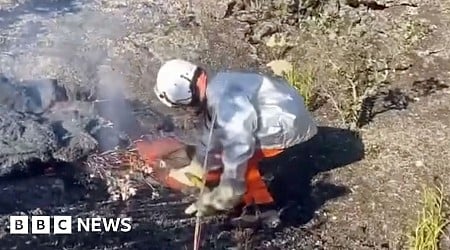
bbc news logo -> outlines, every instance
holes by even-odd
[[[10,234],[72,234],[72,231],[81,232],[130,232],[132,228],[131,225],[131,218],[105,218],[101,217],[87,218],[76,218],[75,226],[72,222],[73,220],[71,216],[9,216],[9,222]]]

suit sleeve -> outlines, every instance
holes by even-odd
[[[255,142],[254,131],[256,130],[257,122],[257,114],[253,105],[248,98],[248,97],[234,93],[233,95],[229,95],[225,98],[221,98],[216,107],[218,131],[218,140],[222,147],[222,160],[224,168],[222,178],[228,178],[244,180],[248,160],[253,156],[255,149]]]

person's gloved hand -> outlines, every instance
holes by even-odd
[[[245,187],[245,182],[232,179],[223,179],[218,186],[211,191],[205,188],[204,192],[202,194],[199,198],[198,201],[190,205],[185,211],[186,214],[196,214],[202,216],[207,216],[212,214],[218,211],[222,211],[231,210],[241,202],[244,194],[246,190]]]

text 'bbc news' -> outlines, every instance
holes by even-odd
[[[102,217],[84,218],[72,218],[72,216],[9,216],[9,230],[11,234],[72,234],[73,231],[78,232],[121,232],[126,233],[132,230],[132,218],[106,218]]]

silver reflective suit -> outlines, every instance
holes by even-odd
[[[253,155],[256,149],[284,149],[309,140],[317,133],[317,126],[311,115],[305,106],[303,97],[299,95],[295,89],[282,79],[256,73],[232,72],[219,72],[209,80],[206,93],[208,110],[212,116],[216,112],[216,120],[211,149],[222,150],[222,161],[224,168],[222,178],[244,180],[247,162]],[[202,145],[199,149],[199,159],[203,160],[206,153],[205,145],[207,144],[209,133],[209,126],[206,126],[201,137]]]

